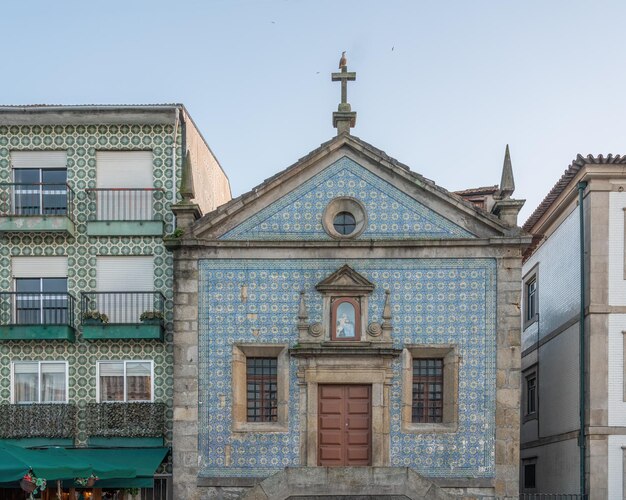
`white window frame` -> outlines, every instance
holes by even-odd
[[[10,397],[11,404],[67,404],[69,401],[69,367],[67,361],[49,360],[18,360],[14,361],[11,361],[11,399]],[[41,402],[41,365],[43,364],[63,364],[65,367],[65,401],[49,401]],[[15,365],[22,363],[38,363],[38,389],[37,393],[38,397],[38,401],[20,402],[15,403]]]
[[[139,403],[143,402],[150,403],[154,402],[154,361],[145,359],[137,360],[139,359],[109,359],[107,360],[98,360],[96,363],[96,401],[99,403]],[[101,363],[123,363],[124,367],[124,401],[101,401],[100,396],[100,367]],[[150,390],[151,400],[139,400],[127,401],[127,371],[126,367],[127,363],[150,363],[150,368],[151,386]]]

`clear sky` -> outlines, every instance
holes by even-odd
[[[577,154],[626,153],[625,91],[626,73],[626,3],[622,0],[375,0],[166,0],[55,0],[3,0],[0,21],[3,70],[0,77],[1,104],[118,104],[184,102],[229,177],[234,197],[245,192],[334,136],[331,118],[340,97],[339,84],[329,80],[343,50],[347,51],[349,70],[357,72],[357,80],[349,85],[348,98],[358,115],[354,133],[449,190],[499,183],[505,144],[510,143],[516,186],[515,197],[528,199],[519,223],[532,212]]]

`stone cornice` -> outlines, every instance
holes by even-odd
[[[385,248],[408,248],[412,247],[423,248],[442,248],[498,246],[524,247],[530,244],[533,239],[530,235],[515,237],[506,237],[474,239],[409,240],[378,240],[330,241],[262,241],[222,240],[191,238],[168,238],[164,240],[167,248],[171,250],[181,249],[208,248],[241,249],[256,248],[313,249],[344,248],[348,249]]]

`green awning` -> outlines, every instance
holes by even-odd
[[[75,448],[62,448],[56,447],[45,449],[27,449],[5,443],[0,443],[0,483],[9,483],[18,481],[32,468],[36,476],[50,481],[55,480],[72,480],[78,477],[84,478],[94,474],[109,486],[117,486],[116,481],[121,482],[133,479],[152,484],[152,476],[168,452],[170,448],[125,448],[121,449]]]
[[[94,473],[99,477],[103,479],[116,478],[152,477],[159,466],[169,451],[169,448],[163,447],[157,447],[155,448],[81,448],[68,449],[65,451],[70,451],[83,462],[89,462],[95,464],[101,464],[122,469],[131,467],[134,471],[134,475],[114,476],[107,474],[102,474]]]
[[[76,462],[70,458],[65,460],[60,461],[58,453],[53,457],[47,452],[50,450],[32,450],[19,447],[4,443],[0,443],[0,483],[6,483],[18,481],[32,468],[36,476],[49,480],[62,479],[72,477],[86,477],[91,474],[89,464],[81,464]]]

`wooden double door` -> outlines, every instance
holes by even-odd
[[[318,385],[318,466],[364,466],[371,465],[371,417],[372,389],[371,385]]]

